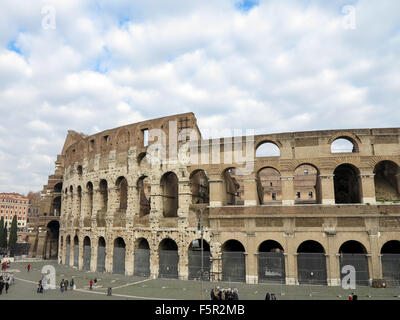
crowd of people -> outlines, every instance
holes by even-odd
[[[265,298],[265,300],[277,300],[275,294],[273,293],[269,294],[271,293],[267,292]]]
[[[2,294],[4,287],[7,295],[10,286],[13,284],[14,284],[14,275],[11,273],[6,273],[2,272],[4,273],[0,275],[0,295]]]
[[[212,288],[210,292],[210,296],[211,300],[239,300],[238,291],[237,287],[236,289],[235,287],[232,291],[231,288],[226,289],[220,288],[218,285],[216,288]]]
[[[63,292],[68,290],[68,286],[70,290],[73,290],[74,288],[75,282],[74,284],[74,279],[72,278],[70,282],[66,279],[62,279],[60,283],[60,291]]]

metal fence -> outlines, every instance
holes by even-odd
[[[258,282],[271,282],[269,281],[283,283],[285,282],[285,259],[283,253],[273,252],[260,252],[258,255]]]
[[[105,265],[106,251],[104,246],[98,246],[97,267],[97,271],[100,272],[104,272],[105,270]]]
[[[326,257],[324,253],[298,253],[297,258],[298,276],[298,280],[299,284],[315,284],[326,285],[327,283],[326,261]]]
[[[90,270],[91,256],[91,247],[90,245],[88,246],[84,246],[83,263],[83,270]]]
[[[381,258],[383,278],[388,281],[388,282],[390,286],[399,286],[400,284],[400,254],[383,254]]]
[[[74,260],[73,265],[76,267],[78,267],[79,263],[79,245],[74,245]]]
[[[113,273],[118,274],[125,274],[125,248],[118,247],[114,247],[113,254]]]
[[[245,256],[245,252],[222,252],[222,281],[244,282],[246,279]]]
[[[67,265],[68,266],[70,262],[70,244],[67,244],[66,247],[66,254],[65,265]]]
[[[175,250],[160,250],[159,253],[159,278],[165,278],[178,279],[178,268],[179,256],[177,251]]]
[[[209,251],[203,251],[203,278],[202,275],[202,255],[201,251],[197,251],[191,250],[188,254],[188,266],[189,272],[188,276],[189,280],[197,279],[201,279],[208,281],[210,280],[210,259],[211,255]]]
[[[342,270],[343,266],[348,265],[350,265],[354,267],[356,272],[356,283],[357,285],[368,286],[370,283],[369,279],[368,260],[367,256],[364,254],[341,254],[339,259],[340,261],[340,270]],[[341,280],[343,280],[343,278],[346,274],[341,273]]]
[[[146,277],[150,276],[150,250],[148,249],[136,249],[134,253],[134,275],[137,276]]]

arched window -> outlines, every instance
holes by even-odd
[[[178,203],[178,179],[175,173],[171,172],[167,172],[162,176],[161,180],[161,184],[163,199],[163,217],[177,217]]]
[[[223,178],[225,189],[225,198],[224,205],[244,205],[244,189],[243,176],[237,174],[237,168],[229,168],[223,171]]]
[[[346,137],[339,137],[331,143],[331,153],[351,153],[358,152],[358,147],[356,143],[353,139]]]
[[[377,201],[396,201],[400,200],[400,170],[399,166],[395,163],[391,161],[381,161],[375,166],[374,171],[375,175],[374,177],[376,197]]]
[[[120,177],[117,179],[116,186],[118,191],[119,209],[122,210],[126,210],[127,208],[128,188],[128,184],[126,178],[122,177]]]
[[[273,157],[280,156],[280,151],[279,147],[275,144],[271,142],[263,142],[257,147],[256,152],[256,157]]]
[[[257,173],[257,190],[260,204],[278,204],[282,203],[281,175],[279,171],[275,169],[270,167],[260,169]]]
[[[354,166],[350,164],[342,164],[337,167],[334,172],[334,181],[335,199],[335,203],[361,203],[361,197],[360,199],[361,191],[361,184],[359,174],[359,170]]]
[[[318,178],[319,172],[317,168],[310,164],[302,164],[295,169],[294,176],[294,184],[295,200],[295,204],[313,204],[320,203],[321,200],[319,196],[320,187],[319,186],[319,180]]]
[[[192,202],[193,204],[202,203],[209,203],[209,185],[208,178],[204,170],[195,170],[190,176],[190,185],[192,197]]]
[[[150,213],[151,205],[151,201],[150,197],[151,193],[151,187],[150,180],[147,176],[143,176],[139,178],[137,183],[137,187],[139,198],[140,209],[139,210],[139,217],[142,217],[149,214]]]

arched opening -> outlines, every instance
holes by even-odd
[[[126,210],[127,208],[128,188],[128,184],[126,178],[122,177],[119,177],[116,183],[118,200],[119,204],[119,209],[122,210]]]
[[[163,217],[177,217],[177,212],[179,204],[178,203],[178,179],[175,173],[171,172],[167,172],[162,176],[161,181],[161,185],[163,201]]]
[[[78,267],[79,267],[79,241],[78,236],[75,236],[74,239],[74,259],[73,266]]]
[[[105,212],[107,211],[108,205],[108,186],[107,181],[103,179],[103,180],[100,181],[99,189],[100,191],[100,196],[101,210]]]
[[[280,150],[278,146],[274,143],[270,142],[264,142],[260,144],[259,144],[256,150],[256,157],[279,157],[280,155]]]
[[[321,203],[320,194],[319,173],[318,169],[314,166],[310,164],[302,164],[295,169],[294,176],[295,204],[314,204]]]
[[[71,220],[73,217],[74,211],[73,213],[74,209],[73,207],[74,203],[74,199],[73,186],[70,186],[69,191],[69,206],[70,212],[68,214],[68,220]]]
[[[245,249],[241,242],[234,240],[228,240],[223,244],[222,249],[222,280],[224,281],[245,282],[246,280],[245,250]]]
[[[47,225],[47,230],[45,243],[44,250],[44,258],[47,259],[56,259],[58,256],[58,252],[59,230],[59,222],[55,220],[51,220]],[[12,256],[14,255],[14,252],[11,252]]]
[[[271,240],[266,240],[260,244],[258,251],[258,282],[267,282],[271,281],[276,282],[285,283],[285,260],[283,252],[284,252],[283,247],[277,241]]]
[[[381,161],[375,166],[374,171],[375,175],[374,177],[376,197],[377,201],[400,201],[400,171],[399,166],[395,163],[391,161]]]
[[[90,220],[93,213],[93,184],[90,182],[88,182],[86,186],[87,196],[87,200],[86,212],[84,220],[84,226],[86,227],[90,227],[91,225],[91,220]]]
[[[142,152],[138,157],[138,163],[141,169],[151,169],[151,163],[149,157],[146,152]]]
[[[147,239],[143,238],[138,238],[135,243],[134,262],[134,274],[135,276],[144,277],[149,277],[150,275],[150,248]]]
[[[244,205],[244,191],[243,176],[237,174],[237,168],[229,168],[225,170],[222,174],[223,178],[225,193],[225,198],[224,205]]]
[[[57,183],[54,187],[53,191],[55,192],[53,193],[61,193],[62,191],[62,183],[61,182]]]
[[[65,261],[65,265],[69,266],[70,262],[70,255],[71,251],[70,246],[71,248],[71,241],[70,236],[69,234],[66,238],[66,252]]]
[[[124,238],[119,237],[114,240],[113,261],[113,273],[116,274],[125,274],[125,243],[123,239]]]
[[[359,174],[359,170],[352,165],[348,164],[342,164],[337,167],[334,172],[334,181],[335,199],[335,203],[339,204],[354,203],[361,203],[360,194],[361,196],[361,184]]]
[[[87,235],[84,239],[83,246],[84,244],[83,259],[83,270],[90,270],[91,254],[91,242],[89,237]]]
[[[78,220],[81,215],[82,203],[82,190],[81,186],[78,186],[77,190],[78,202],[78,213],[76,217],[76,220],[77,220]],[[78,221],[75,221],[77,222],[78,222]]]
[[[348,137],[340,137],[336,139],[331,143],[331,153],[353,153],[358,152],[358,146],[356,142],[352,139]]]
[[[382,246],[381,251],[382,271],[384,279],[390,281],[389,285],[398,287],[400,284],[400,241],[396,240],[392,240],[387,242]]]
[[[160,242],[159,249],[159,278],[169,278],[178,279],[178,261],[179,263],[178,247],[175,241],[169,238],[166,238]]]
[[[78,165],[77,170],[77,174],[80,176],[82,176],[83,170],[82,165]]]
[[[257,187],[258,197],[261,204],[281,204],[282,202],[281,176],[279,171],[273,168],[269,167],[261,168],[257,173]]]
[[[193,204],[204,203],[209,203],[209,185],[208,178],[204,170],[195,170],[190,176],[190,186],[192,197],[192,202]]]
[[[201,239],[197,239],[192,241],[189,247],[188,252],[188,258],[189,280],[197,279],[201,279],[208,281],[210,280],[210,257],[211,259],[210,248],[208,242],[203,239],[203,251],[202,248]]]
[[[137,184],[137,188],[139,197],[140,206],[139,213],[139,217],[142,217],[149,214],[151,209],[151,197],[150,199],[151,191],[151,187],[150,180],[147,176],[143,176],[141,177],[140,177]]]
[[[298,280],[299,284],[312,284],[327,285],[327,279],[326,262],[325,251],[322,245],[315,241],[311,240],[307,240],[300,244],[297,251]]]
[[[54,198],[52,202],[52,206],[51,211],[49,215],[56,216],[60,216],[61,214],[61,196],[58,196]]]
[[[369,286],[369,274],[368,267],[367,252],[364,246],[358,241],[351,240],[343,243],[339,249],[340,259],[340,269],[342,270],[343,266],[350,265],[354,267],[356,272],[356,284],[359,285]],[[347,274],[341,274],[341,280]]]
[[[99,237],[98,243],[97,258],[97,272],[105,272],[105,268],[106,250],[106,243],[104,237]]]

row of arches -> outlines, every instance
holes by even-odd
[[[297,249],[297,267],[299,284],[305,284],[309,283],[327,285],[327,271],[326,252],[324,248],[318,241],[308,240],[301,243]],[[282,245],[274,240],[265,240],[258,247],[257,255],[258,273],[258,282],[265,282],[276,281],[284,283],[286,278],[285,253]],[[222,281],[233,281],[242,282],[246,281],[246,249],[240,241],[232,239],[225,242],[221,247]],[[338,249],[340,269],[346,265],[354,266],[356,273],[356,284],[361,285],[368,285],[370,277],[368,262],[367,251],[363,244],[354,240],[347,240]],[[203,279],[210,281],[212,256],[209,243],[203,239],[203,256],[201,252],[200,238],[190,243],[187,249],[188,259],[188,279],[199,279],[201,275],[202,255],[203,257]],[[169,238],[165,238],[158,244],[158,256],[159,260],[158,273],[159,278],[179,278],[179,260],[178,247],[175,241]],[[385,243],[380,250],[383,276],[387,280],[400,280],[400,241],[392,240]],[[134,276],[150,277],[150,247],[146,238],[140,238],[135,241],[134,252]],[[118,274],[125,274],[126,252],[126,244],[123,238],[119,237],[113,241],[113,257],[112,272]],[[66,239],[66,255],[65,264],[70,265],[71,248],[73,244],[73,265],[78,267],[79,261],[79,238],[75,236],[72,244],[69,234]],[[105,272],[106,250],[106,243],[104,237],[98,237],[97,242],[97,260],[96,271]],[[91,240],[87,235],[83,240],[83,270],[91,270]]]

